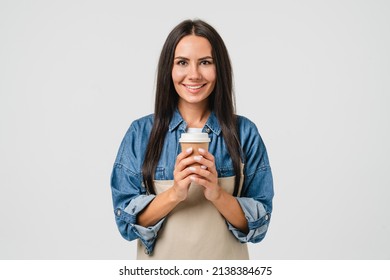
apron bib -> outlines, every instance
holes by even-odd
[[[189,187],[189,193],[187,199],[179,204],[167,217],[163,225],[159,231],[155,246],[151,255],[144,254],[144,247],[138,239],[137,244],[137,259],[190,259],[194,260],[219,259],[249,259],[248,251],[246,243],[240,243],[229,230],[225,220],[212,203],[205,198],[203,192],[204,187],[193,183]],[[235,176],[218,179],[220,186],[226,191],[231,194],[233,193]],[[173,180],[167,180],[163,181],[155,181],[155,185],[156,193],[158,194],[170,188],[173,184]],[[243,179],[241,181],[239,193],[240,193]]]

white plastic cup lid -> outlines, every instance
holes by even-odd
[[[182,133],[179,142],[201,143],[204,142],[210,142],[210,139],[207,133]]]

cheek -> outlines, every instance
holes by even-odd
[[[184,76],[185,78],[185,73],[181,70],[174,67],[172,70],[172,80],[175,82],[183,80]]]
[[[210,82],[215,82],[216,80],[216,71],[212,69],[210,69],[210,70],[204,73],[204,78],[205,78]]]

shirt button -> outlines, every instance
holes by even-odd
[[[119,209],[117,209],[116,214],[118,216],[122,215],[121,214],[121,210]]]
[[[206,133],[210,133],[211,129],[210,131],[210,128],[207,127],[205,130]]]
[[[146,255],[150,255],[150,251],[146,248],[145,247],[144,252]]]
[[[267,215],[265,215],[265,220],[268,220],[269,218],[269,216]]]

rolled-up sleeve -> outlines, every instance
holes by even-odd
[[[155,241],[156,241],[157,234],[165,219],[163,219],[153,226],[145,227],[137,224],[137,216],[155,197],[155,195],[147,195],[140,183],[138,176],[129,170],[124,166],[120,164],[115,164],[113,170],[111,178],[111,185],[114,210],[117,225],[120,232],[124,239],[131,241],[138,238],[145,246],[146,250],[153,251]]]
[[[256,243],[261,241],[265,236],[268,230],[268,226],[270,219],[271,214],[266,212],[263,205],[257,201],[251,198],[238,197],[237,199],[245,215],[248,225],[249,232],[246,234],[237,229],[229,223],[229,229],[240,242],[244,243],[249,242]]]
[[[257,243],[263,240],[267,233],[271,217],[272,208],[273,188],[272,175],[270,170],[260,170],[250,178],[248,178],[251,182],[253,190],[251,191],[253,196],[249,197],[236,197],[243,211],[248,224],[248,233],[246,234],[237,229],[228,222],[229,229],[238,240],[243,243],[248,242]],[[252,193],[257,191],[256,195]]]
[[[258,243],[264,239],[268,231],[271,218],[272,208],[272,203],[274,195],[273,177],[266,148],[256,126],[252,123],[248,121],[242,126],[246,132],[242,142],[245,161],[244,178],[241,195],[236,198],[240,205],[243,211],[248,224],[248,233],[244,233],[234,227],[228,223],[228,227],[235,237],[241,242],[247,242]]]
[[[131,125],[121,143],[113,168],[111,175],[111,189],[115,218],[119,231],[123,238],[129,241],[139,239],[144,244],[147,251],[152,253],[158,232],[164,222],[164,218],[153,226],[145,227],[137,224],[137,216],[156,196],[148,193],[143,185],[141,169],[142,169],[142,153],[145,149],[145,143],[144,138],[147,137],[147,129],[145,129],[145,121],[141,122],[135,121]]]

